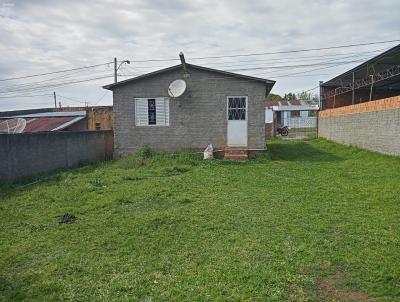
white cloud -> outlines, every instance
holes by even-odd
[[[89,2],[83,1],[0,1],[0,78],[33,74],[111,61],[114,56],[120,59],[142,60],[158,58],[177,58],[180,51],[184,51],[189,63],[191,57],[290,50],[375,41],[398,39],[400,26],[398,15],[400,4],[397,0],[371,1],[291,1],[287,0],[273,1],[200,1],[116,1],[106,0]],[[353,64],[313,72],[314,76],[278,77],[273,92],[278,93],[308,89],[318,84],[318,80],[325,80],[340,72],[349,69]],[[96,102],[105,92],[100,86],[112,82],[112,76],[108,79],[45,90],[39,93],[49,93],[55,90],[61,95],[69,96],[75,99]],[[293,61],[297,57],[315,55],[359,52],[393,46],[389,44],[319,53],[286,54],[253,58],[271,62],[252,61],[249,66],[268,66],[298,64],[304,64],[308,61]],[[0,110],[51,106],[52,100],[48,97],[0,99]],[[168,66],[175,62],[139,63],[120,69],[125,73],[143,72],[149,70],[149,66]],[[65,80],[93,77],[112,73],[112,66],[103,66],[92,73],[76,74]],[[13,85],[39,81],[47,78],[33,78],[11,82],[0,82],[0,89],[9,89]],[[265,72],[261,75],[272,79],[278,75],[293,73],[308,69],[293,69],[291,70]],[[197,64],[224,69],[234,68],[227,65],[214,64],[217,60],[193,61]],[[112,104],[110,92],[99,104]],[[60,99],[64,105],[78,105],[64,99]],[[288,62],[272,61],[280,58],[289,58]],[[263,71],[255,70],[246,73],[257,74]],[[251,60],[251,58],[239,58],[236,60]]]

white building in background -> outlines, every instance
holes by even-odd
[[[283,126],[287,126],[290,128],[315,128],[317,125],[317,120],[316,113],[319,109],[318,105],[309,104],[302,100],[293,100],[289,101],[283,100],[278,101],[266,101],[265,106],[265,124],[273,123],[275,117],[277,125]]]

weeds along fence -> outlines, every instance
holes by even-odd
[[[52,132],[32,133],[10,134],[0,134],[0,182],[10,182],[25,177],[33,176],[38,174],[52,171],[58,169],[75,167],[84,162],[107,160],[113,158],[113,131],[85,131],[83,132]]]

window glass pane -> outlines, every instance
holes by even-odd
[[[156,125],[156,100],[154,99],[148,99],[148,121],[149,125]]]
[[[230,109],[234,107],[233,104],[234,104],[233,99],[234,98],[229,98],[228,101],[228,108]]]
[[[237,119],[241,120],[245,120],[246,118],[246,109],[238,109],[238,114],[239,118]]]
[[[228,108],[232,109],[235,108],[241,108],[245,109],[246,107],[246,98],[244,97],[236,97],[234,98],[229,98],[228,101]]]
[[[228,120],[246,120],[246,98],[244,97],[232,97],[228,98]]]
[[[229,109],[228,112],[228,119],[231,120],[246,120],[246,109]]]
[[[241,97],[243,98],[240,98],[239,102],[239,106],[237,107],[242,108],[246,108],[246,102],[245,98]]]

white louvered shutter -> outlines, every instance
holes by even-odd
[[[135,126],[149,126],[148,113],[148,98],[134,98],[135,106]],[[169,126],[169,98],[155,98],[156,101],[156,126]]]
[[[156,98],[156,125],[161,126],[169,126],[169,99],[167,98]]]
[[[135,98],[135,125],[138,126],[144,126],[148,125],[148,99],[146,98]]]

